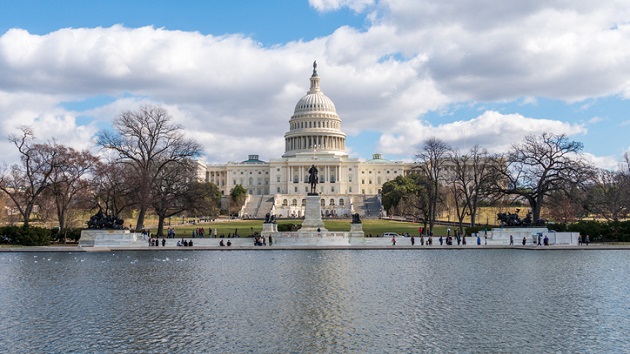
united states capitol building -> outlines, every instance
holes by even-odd
[[[220,164],[201,165],[199,173],[204,181],[215,183],[226,197],[237,184],[243,186],[249,193],[248,199],[239,216],[246,218],[262,218],[268,213],[281,217],[302,217],[304,213],[306,196],[310,188],[308,183],[309,169],[314,165],[318,170],[319,182],[317,186],[323,216],[337,216],[342,217],[357,213],[364,217],[379,217],[382,212],[380,194],[383,184],[410,170],[411,164],[398,161],[385,160],[381,154],[373,154],[372,159],[365,161],[358,158],[351,158],[346,151],[346,135],[342,130],[342,121],[336,110],[334,102],[321,91],[316,62],[314,63],[308,93],[297,101],[293,114],[289,120],[289,130],[285,134],[285,153],[279,158],[261,162],[259,155],[251,154],[245,161]]]

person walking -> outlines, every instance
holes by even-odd
[[[513,235],[510,235],[510,243],[509,244],[511,245],[515,244],[513,242]]]
[[[396,244],[396,240],[395,236],[393,236],[391,241],[393,246],[397,245]]]
[[[416,243],[415,242],[414,236],[411,236],[411,244],[412,246]]]

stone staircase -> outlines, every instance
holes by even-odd
[[[265,218],[265,217],[267,213],[271,213],[271,211],[274,205],[274,197],[272,196],[262,196],[261,201],[261,202],[258,207],[257,211],[256,218]]]
[[[381,211],[381,203],[380,198],[376,195],[360,195],[358,196],[353,196],[353,205],[354,213],[359,213],[362,218],[379,218]]]
[[[265,195],[250,195],[250,196],[243,209],[243,213],[242,214],[243,218],[256,219],[264,219],[266,214],[272,210],[274,202],[273,196]]]
[[[262,200],[263,196],[257,195],[250,195],[245,205],[244,205],[242,214],[242,218],[256,218],[256,213],[257,215],[258,208]]]

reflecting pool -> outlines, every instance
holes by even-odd
[[[97,253],[0,253],[0,316],[3,328],[0,332],[0,350],[13,353],[102,352],[318,353],[322,352],[395,353],[428,352],[492,353],[501,352],[628,352],[630,348],[630,310],[630,264],[628,251],[578,251],[484,250],[328,250],[228,251],[152,251]]]

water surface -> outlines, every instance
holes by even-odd
[[[630,348],[630,304],[630,264],[627,251],[574,251],[476,250],[319,250],[291,251],[153,251],[98,253],[0,253],[0,316],[3,326],[0,336],[0,351],[27,353],[72,352],[214,352],[258,353],[345,352],[376,353],[445,352],[476,353],[501,352],[628,352]]]

